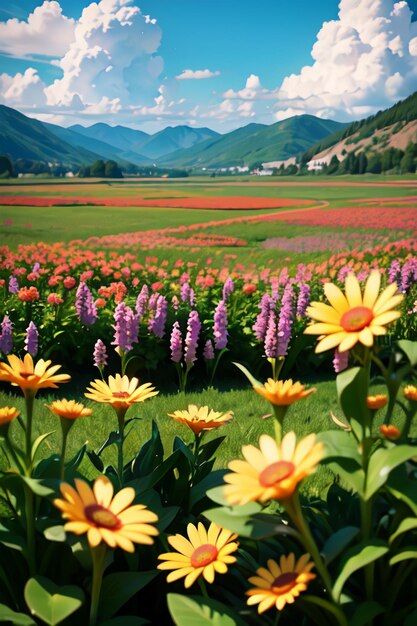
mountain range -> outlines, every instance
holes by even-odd
[[[90,165],[98,159],[117,161],[121,168],[133,172],[135,167],[153,165],[168,168],[183,168],[196,170],[248,166],[260,163],[300,159],[305,163],[314,160],[328,163],[335,154],[340,161],[350,152],[357,154],[361,151],[371,153],[385,150],[389,147],[405,148],[409,142],[417,142],[417,92],[392,107],[366,119],[348,124],[322,119],[308,114],[296,116],[268,125],[252,123],[225,134],[220,134],[208,128],[197,128],[186,126],[168,127],[154,134],[119,125],[115,126],[99,123],[86,127],[79,124],[66,128],[36,120],[4,105],[0,105],[0,154],[7,155],[13,160],[26,159],[48,163],[60,164],[77,171],[81,165]]]

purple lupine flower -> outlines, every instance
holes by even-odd
[[[226,306],[224,300],[221,300],[217,306],[214,315],[213,333],[214,339],[214,345],[217,350],[220,350],[226,347],[228,342],[227,319],[227,313]]]
[[[149,319],[149,329],[155,336],[159,338],[163,338],[165,331],[165,327],[167,316],[168,302],[164,295],[159,295],[156,301],[155,308],[155,312],[153,316]]]
[[[338,275],[337,277],[340,282],[344,282],[346,279],[348,275],[352,273],[352,267],[349,265],[345,265],[339,270]]]
[[[338,349],[336,349],[334,353],[333,363],[334,369],[336,373],[339,373],[344,370],[348,367],[349,351],[341,352],[340,353]]]
[[[38,349],[38,332],[35,325],[32,320],[28,326],[26,330],[25,345],[26,352],[33,356],[37,355]]]
[[[14,294],[18,293],[19,289],[19,285],[18,281],[16,277],[12,275],[9,279],[8,289],[9,293]]]
[[[195,292],[193,288],[191,288],[190,291],[189,298],[189,302],[191,307],[194,307],[196,303]]]
[[[160,294],[158,292],[154,292],[150,297],[148,301],[148,308],[149,312],[154,312],[156,308],[157,301],[159,297]]]
[[[107,366],[107,357],[108,359],[106,347],[102,340],[98,339],[96,343],[95,343],[93,355],[94,360],[94,364],[100,371],[104,369],[105,366]]]
[[[389,268],[388,271],[388,279],[389,283],[392,283],[397,282],[397,284],[399,284],[401,271],[401,265],[399,260],[398,259],[394,259],[391,263]]]
[[[291,338],[291,332],[293,321],[293,288],[290,282],[285,287],[283,297],[282,295],[281,307],[279,315],[277,331],[278,329],[278,345],[277,356],[287,356],[288,345]]]
[[[304,316],[306,309],[310,302],[310,295],[311,289],[309,283],[301,283],[300,285],[297,303],[296,315],[300,317]]]
[[[145,313],[148,304],[149,296],[149,292],[148,288],[146,284],[144,284],[136,300],[135,309],[139,317],[142,318]]]
[[[285,267],[281,270],[278,281],[280,285],[286,285],[289,279],[288,267]]]
[[[97,319],[97,309],[91,292],[86,283],[80,281],[76,294],[75,307],[80,320],[84,325],[89,326],[93,325]]]
[[[182,344],[182,334],[180,328],[179,322],[175,321],[172,329],[170,341],[171,356],[171,360],[175,363],[179,363],[181,360],[183,355]]]
[[[180,296],[182,301],[184,302],[188,302],[189,300],[190,293],[191,289],[190,285],[188,282],[184,282],[181,286],[180,291]]]
[[[128,352],[133,349],[133,343],[138,343],[139,319],[138,315],[133,313],[132,309],[123,302],[121,302],[116,307],[114,315],[115,324],[113,327],[115,331],[114,340],[111,345],[116,345],[122,352]]]
[[[188,273],[184,272],[181,276],[179,280],[179,282],[181,285],[185,283],[185,282],[189,282],[190,279],[190,275]]]
[[[234,284],[232,278],[228,276],[223,285],[222,294],[222,298],[226,303],[227,301],[229,296],[233,293],[234,289]]]
[[[271,309],[269,316],[266,334],[265,333],[264,348],[265,356],[269,358],[276,358],[278,355],[278,338],[276,320],[276,316],[275,312]]]
[[[185,341],[185,350],[184,359],[187,366],[191,366],[196,359],[196,351],[198,343],[201,328],[201,324],[198,313],[196,310],[190,312],[188,319],[186,336]]]
[[[7,315],[5,315],[2,322],[0,326],[0,351],[7,355],[11,352],[13,348],[13,344],[12,331],[13,326],[11,321]]]
[[[38,272],[40,268],[40,264],[37,262],[35,262],[32,269],[32,273],[38,273]]]
[[[417,279],[417,261],[414,257],[405,262],[401,270],[401,285],[400,287],[402,292],[405,293],[409,290],[412,285]]]
[[[208,360],[212,360],[215,358],[215,354],[213,344],[212,342],[209,338],[205,343],[203,354],[204,359]]]
[[[255,334],[256,338],[260,341],[264,341],[268,323],[270,310],[272,309],[273,305],[273,301],[270,295],[266,293],[262,296],[260,303],[259,302],[258,308],[260,308],[260,312],[257,317],[256,321],[252,328]]]

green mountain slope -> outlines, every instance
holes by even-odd
[[[344,126],[343,124],[330,120],[325,120],[309,115],[301,115],[284,120],[268,126],[260,124],[252,124],[205,142],[185,151],[176,152],[162,161],[170,165],[192,167],[220,167],[253,165],[254,163],[284,160],[306,151],[309,146]]]
[[[11,108],[0,104],[0,154],[8,155],[13,160],[22,158],[46,162],[55,162],[76,167],[85,163],[90,163],[101,157],[92,151],[79,147],[75,147],[59,138],[48,130],[42,122],[28,117]]]
[[[176,151],[190,148],[207,140],[219,137],[218,133],[208,128],[193,128],[186,126],[178,126],[176,127],[167,127],[161,131],[147,138],[140,147],[141,151],[147,156],[153,159],[158,159],[163,158],[167,155]]]
[[[372,116],[350,124],[312,145],[305,153],[302,158],[303,162],[307,162],[312,159],[315,155],[334,146],[339,143],[356,135],[355,141],[359,141],[370,137],[377,131],[398,124],[398,131],[401,126],[413,121],[417,120],[417,91],[404,100],[397,103],[393,106]]]
[[[69,127],[68,129],[95,140],[101,141],[115,147],[123,153],[133,152],[140,154],[140,147],[149,136],[146,132],[126,127],[119,125],[115,126],[111,126],[105,123],[97,123],[87,127],[77,124]]]
[[[60,139],[70,144],[75,147],[80,147],[92,151],[96,154],[105,159],[109,159],[117,161],[122,166],[133,163],[139,165],[151,163],[149,158],[130,150],[123,150],[98,139],[84,135],[68,128],[63,128],[54,124],[44,123],[43,124],[46,128]]]

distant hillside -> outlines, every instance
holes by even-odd
[[[0,105],[0,154],[8,155],[12,160],[21,159],[27,159],[46,162],[58,162],[73,167],[77,167],[85,163],[90,163],[101,157],[92,151],[79,147],[75,147],[64,140],[59,138],[54,134],[40,121],[30,118],[11,108]]]
[[[117,161],[123,167],[132,163],[140,165],[148,164],[152,161],[146,157],[133,151],[118,149],[113,145],[67,128],[63,128],[54,124],[42,123],[48,130],[61,139],[75,147],[81,147],[91,151],[105,159],[109,159]]]
[[[187,150],[174,153],[167,158],[162,160],[163,164],[180,167],[207,167],[250,166],[255,163],[279,160],[284,160],[306,151],[308,147],[332,133],[344,127],[341,123],[329,120],[325,120],[309,115],[301,115],[284,120],[268,126],[260,124],[251,124],[211,140],[206,141]]]
[[[179,126],[175,127],[168,127],[157,133],[147,138],[140,147],[141,151],[150,158],[157,159],[163,158],[167,155],[179,150],[187,149],[200,144],[206,140],[216,138],[220,136],[218,133],[208,128],[193,128],[186,126]]]
[[[90,138],[105,142],[117,148],[119,157],[135,162],[144,156],[146,161],[155,160],[180,149],[188,148],[209,138],[218,136],[218,133],[207,128],[193,128],[186,126],[168,127],[153,135],[137,130],[122,126],[113,127],[103,123],[98,123],[88,127],[77,125],[72,126],[68,129]]]
[[[352,123],[311,146],[302,157],[303,162],[314,160],[322,161],[328,163],[334,155],[343,160],[349,152],[379,153],[391,147],[404,150],[410,142],[417,142],[417,91],[411,96],[389,108],[365,119]]]

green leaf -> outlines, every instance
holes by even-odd
[[[99,472],[103,472],[104,468],[104,464],[102,460],[99,456],[95,451],[87,451],[87,455],[94,466]]]
[[[417,493],[415,481],[407,477],[406,472],[401,470],[403,469],[400,465],[389,477],[387,484],[387,488],[390,494],[407,505],[417,517]]]
[[[8,528],[2,524],[0,524],[0,543],[12,549],[15,549],[24,552],[26,548],[26,542],[25,538],[20,535],[15,533]]]
[[[394,445],[388,449],[380,448],[375,451],[370,458],[368,468],[367,483],[364,496],[367,501],[379,488],[385,484],[392,470],[406,461],[411,459],[417,456],[417,447],[408,445]]]
[[[402,520],[397,529],[389,538],[389,543],[393,543],[396,538],[405,533],[412,530],[417,529],[417,518],[406,518]]]
[[[134,616],[121,616],[108,620],[104,622],[100,622],[99,626],[143,626],[150,623],[149,621],[143,618]]]
[[[242,365],[236,362],[233,362],[234,365],[240,369],[249,381],[253,387],[257,387],[262,386],[262,383],[253,377],[251,373]]]
[[[163,446],[158,427],[155,421],[152,421],[152,431],[151,438],[144,444],[133,462],[132,471],[136,477],[145,476],[149,474],[163,462],[164,453]]]
[[[56,492],[49,487],[46,486],[42,480],[30,478],[25,476],[20,476],[21,480],[27,485],[28,485],[32,492],[37,495],[43,497],[52,495]]]
[[[196,484],[192,486],[190,494],[189,503],[190,510],[202,499],[207,496],[207,492],[213,490],[215,487],[215,485],[220,485],[219,486],[223,484],[223,478],[226,473],[226,470],[215,470],[210,473],[202,480]]]
[[[417,557],[417,550],[409,547],[408,548],[396,554],[389,560],[389,564],[392,566],[402,561],[416,559]]]
[[[339,600],[344,585],[350,576],[356,571],[384,556],[388,552],[388,548],[383,541],[375,539],[356,545],[347,552],[343,560],[339,575],[334,584],[333,591],[336,600]]]
[[[402,350],[408,359],[413,368],[417,363],[417,342],[408,340],[401,340],[397,342],[398,347]]]
[[[52,581],[44,577],[37,576],[29,579],[25,586],[24,593],[25,600],[32,614],[39,618],[50,626],[55,626],[72,614],[84,603],[84,593],[80,588],[74,585],[59,587]]]
[[[97,453],[99,457],[104,450],[104,449],[110,446],[118,443],[120,436],[119,432],[117,431],[111,431],[108,436],[104,443],[101,445]]]
[[[198,458],[200,462],[207,460],[213,457],[219,447],[226,438],[226,436],[221,436],[215,438],[200,446]]]
[[[341,476],[347,485],[361,496],[364,490],[365,476],[361,466],[361,461],[357,443],[352,434],[348,432],[339,430],[331,430],[323,432],[318,435],[318,440],[324,443],[325,449],[322,463],[328,465],[332,471]]]
[[[32,461],[34,460],[38,449],[42,442],[55,432],[56,431],[50,431],[50,432],[40,435],[34,442],[32,446],[31,453],[31,457]]]
[[[387,610],[382,605],[377,602],[373,601],[365,602],[360,604],[357,607],[352,617],[349,621],[349,626],[365,626],[368,624],[372,623],[372,621],[376,616],[382,614]]]
[[[99,615],[102,619],[111,617],[134,595],[141,589],[154,579],[158,572],[156,571],[138,572],[119,572],[108,575],[103,580],[100,597]]]
[[[5,605],[0,604],[0,623],[6,624],[9,623],[15,626],[36,626],[36,622],[29,616],[25,614],[15,612]]]
[[[43,531],[44,537],[50,541],[57,542],[66,542],[66,534],[63,525],[57,525],[55,526],[51,526],[47,528]]]
[[[223,604],[217,601],[196,596],[186,596],[179,594],[169,593],[167,596],[168,607],[172,618],[176,626],[247,626],[238,615],[233,614],[230,608]]]
[[[68,461],[65,465],[66,469],[67,472],[74,471],[76,471],[80,465],[86,452],[88,442],[86,442],[74,456],[73,458]]]
[[[255,539],[260,539],[274,536],[280,534],[292,535],[298,537],[298,533],[289,526],[282,523],[281,517],[271,514],[261,513],[261,507],[256,503],[249,503],[245,505],[233,507],[222,507],[210,509],[203,512],[204,516],[218,525],[242,536]]]
[[[352,526],[347,526],[332,534],[326,542],[321,552],[327,564],[330,564],[352,541],[360,532],[359,528]]]
[[[404,626],[415,626],[415,625],[417,622],[417,609],[415,609],[412,613],[407,616],[407,618],[404,623]]]
[[[369,382],[368,372],[366,368],[358,367],[354,367],[341,372],[336,379],[337,394],[340,405],[349,424],[358,438],[362,438],[362,430],[363,424],[369,422],[370,414],[366,404]]]

